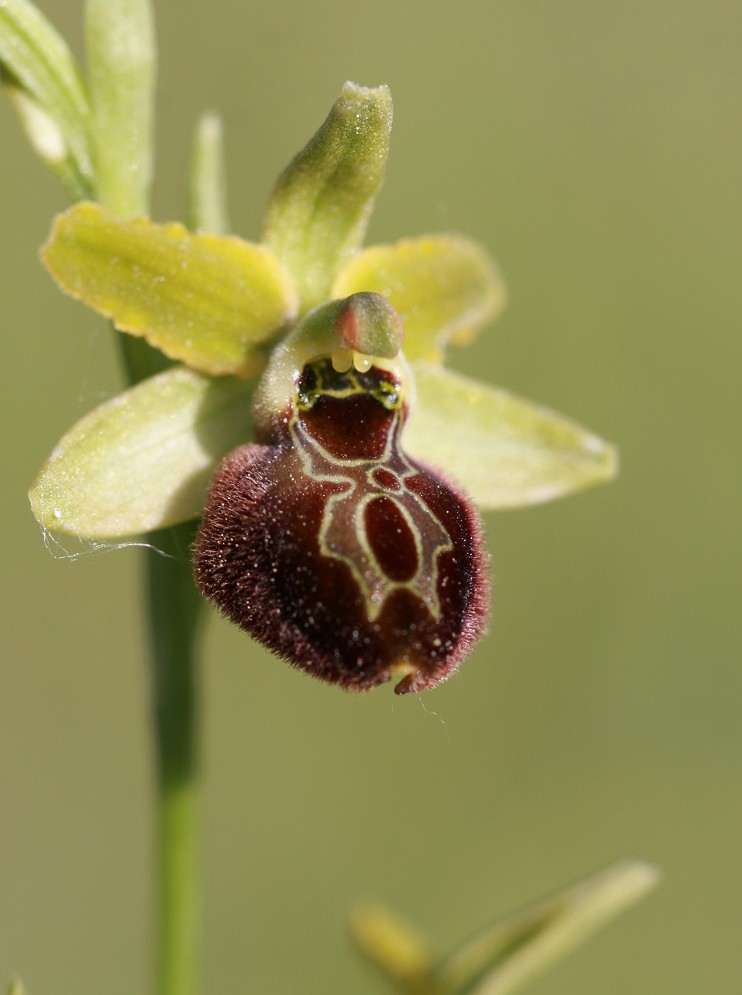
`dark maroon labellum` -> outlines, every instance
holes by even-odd
[[[274,418],[261,443],[238,448],[223,461],[213,482],[195,552],[195,575],[198,586],[229,618],[270,649],[312,675],[346,688],[367,689],[397,678],[397,693],[418,692],[447,678],[483,631],[488,605],[488,581],[479,520],[469,500],[434,471],[411,460],[399,444],[406,411],[395,376],[384,369],[336,371],[328,357],[305,365],[290,404],[282,418]]]

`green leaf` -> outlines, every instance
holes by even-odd
[[[138,535],[197,517],[203,508],[206,490],[215,466],[224,455],[251,437],[251,385],[234,378],[209,378],[182,367],[175,367],[147,380],[99,406],[77,423],[62,439],[34,482],[29,495],[34,515],[45,529],[90,538],[112,538]]]
[[[303,312],[327,299],[336,273],[362,242],[376,195],[383,181],[392,124],[392,102],[388,87],[366,88],[348,82],[322,127],[282,174],[267,209],[263,240],[276,254],[292,275],[300,295]]]
[[[46,18],[27,0],[4,0],[0,5],[0,73],[34,147],[48,165],[60,175],[73,196],[90,196],[95,184],[90,143],[90,106],[80,70],[66,43]]]
[[[464,345],[501,313],[506,301],[504,282],[494,262],[481,246],[465,238],[446,235],[438,235],[400,241],[392,245],[369,247],[350,260],[339,274],[332,288],[332,297],[344,297],[358,291],[375,291],[388,299],[400,315],[405,330],[404,351],[409,360],[442,361],[445,345],[450,341]]]
[[[14,978],[9,983],[7,991],[7,995],[26,995],[26,990],[19,978]]]
[[[617,455],[613,447],[573,422],[544,407],[501,390],[435,366],[416,364],[415,368],[416,398],[404,437],[405,446],[410,455],[440,469],[460,483],[482,509],[513,508],[547,501],[611,479],[617,471]]]
[[[517,989],[532,977],[579,945],[600,928],[641,898],[656,885],[659,875],[655,867],[638,861],[622,861],[499,925],[485,931],[468,942],[441,963],[436,972],[439,990],[447,995],[504,995]]]
[[[275,338],[295,313],[295,299],[292,287],[278,261],[268,249],[231,237],[189,233],[181,224],[157,225],[147,219],[120,220],[93,203],[79,204],[57,218],[49,241],[42,250],[44,262],[63,290],[113,320],[119,329],[142,337],[174,359],[211,374],[252,375],[263,365],[263,352],[255,348]]]
[[[95,200],[121,217],[148,214],[152,166],[152,141],[156,52],[153,18],[150,0],[86,0],[86,51],[92,113],[92,130],[96,170]]]
[[[231,230],[228,214],[223,139],[223,128],[221,118],[216,113],[205,113],[199,119],[194,136],[189,174],[188,199],[188,221],[190,229],[205,231],[215,234],[225,234]]]

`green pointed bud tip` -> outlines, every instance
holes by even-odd
[[[366,87],[352,81],[346,81],[330,116],[334,113],[347,119],[355,116],[357,121],[356,130],[359,134],[368,120],[372,119],[377,129],[381,127],[390,127],[393,108],[391,93],[389,86],[385,84],[375,87]]]
[[[300,297],[302,314],[308,312],[332,295],[330,290],[338,270],[358,249],[362,242],[375,198],[382,183],[389,146],[393,112],[390,90],[385,86],[366,88],[350,82],[345,84],[328,117],[307,144],[281,174],[268,206],[263,229],[263,241],[278,257],[291,276]]]

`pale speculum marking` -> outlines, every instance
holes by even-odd
[[[387,598],[396,590],[407,590],[424,603],[436,622],[441,615],[437,588],[439,555],[453,547],[447,531],[421,498],[406,483],[420,471],[410,462],[398,443],[403,421],[403,409],[399,394],[389,381],[377,375],[371,389],[354,370],[338,374],[324,363],[311,365],[318,385],[310,391],[297,393],[289,428],[304,474],[315,482],[341,485],[344,490],[331,494],[326,501],[318,538],[321,554],[347,564],[362,593],[369,622],[377,619]],[[388,412],[382,453],[372,457],[342,458],[334,454],[310,432],[311,409],[321,395],[341,401],[361,394],[369,395]],[[336,426],[338,437],[361,430],[352,424]]]

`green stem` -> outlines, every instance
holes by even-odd
[[[157,962],[156,995],[198,995],[200,971],[200,857],[197,638],[204,603],[193,582],[190,559],[195,523],[191,522],[151,535],[152,548],[146,551],[145,589],[152,672],[155,750],[157,767],[157,833],[156,856],[158,896],[155,943]],[[131,386],[171,365],[167,358],[140,339],[117,334],[126,380]]]
[[[157,767],[157,829],[156,858],[158,896],[155,942],[157,995],[198,995],[200,972],[200,940],[199,693],[197,666],[197,639],[204,603],[193,582],[190,551],[197,522],[189,522],[150,535],[152,547],[146,551],[145,590],[152,673],[155,751]],[[129,384],[134,384],[170,364],[166,359],[142,340],[119,335],[122,360]]]
[[[159,901],[157,923],[157,995],[195,995],[198,989],[199,939],[198,699],[195,646],[202,601],[192,580],[190,561],[193,523],[153,535],[152,545],[167,555],[147,550],[146,574],[148,618],[152,652],[155,734],[158,769],[158,845]],[[151,174],[156,44],[151,0],[86,0],[86,25],[89,87],[91,100],[96,197],[104,206],[123,216],[147,214]],[[121,339],[123,363],[130,385],[161,370],[166,360],[142,341],[125,335]]]
[[[197,995],[200,957],[199,812],[198,686],[196,644],[203,602],[194,585],[191,572],[189,551],[193,536],[193,522],[153,535],[153,545],[168,555],[147,551],[147,598],[154,669],[155,728],[158,760],[159,808],[158,861],[160,890],[157,983],[157,995]]]

